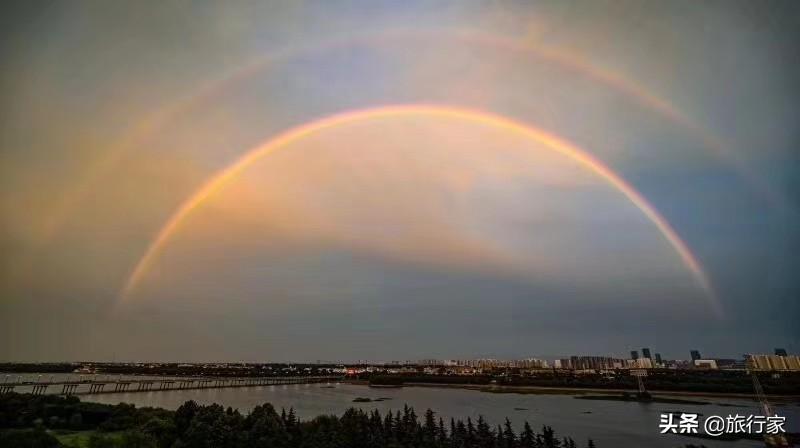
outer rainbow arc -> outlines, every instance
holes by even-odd
[[[306,53],[362,42],[367,42],[367,38],[374,39],[376,44],[394,39],[414,37],[424,37],[432,39],[449,38],[460,39],[466,42],[530,54],[543,60],[602,84],[633,99],[642,105],[696,134],[703,140],[703,145],[717,153],[730,155],[725,142],[705,129],[699,126],[672,104],[632,81],[562,50],[529,45],[514,39],[458,28],[441,31],[411,30],[400,29],[392,30],[376,35],[345,37],[282,50],[270,55],[253,60],[219,78],[209,81],[188,96],[158,108],[147,115],[143,122],[126,133],[121,142],[115,145],[116,149],[85,176],[85,180],[65,196],[55,208],[55,213],[45,225],[43,244],[51,238],[76,203],[81,201],[102,172],[117,164],[128,151],[132,150],[136,142],[148,136],[182,113],[186,112],[199,103],[214,96],[236,82],[250,78],[275,62]],[[738,171],[746,173],[741,163],[736,162]],[[768,187],[761,182],[758,187],[768,193]]]
[[[369,37],[377,39],[377,43],[395,38],[421,36],[432,38],[450,37],[472,43],[493,46],[507,50],[530,53],[543,60],[552,63],[603,84],[638,101],[642,105],[700,136],[705,146],[717,153],[731,155],[726,149],[727,145],[719,138],[696,124],[671,103],[651,93],[641,85],[571,54],[544,47],[532,46],[512,39],[474,31],[455,28],[442,31],[427,31],[391,30],[376,36],[342,37],[329,41],[314,43],[297,48],[288,48],[271,55],[255,59],[219,78],[206,83],[198,91],[154,111],[139,125],[129,131],[111,154],[100,162],[83,177],[84,181],[65,194],[54,208],[53,214],[44,225],[43,235],[33,251],[37,251],[50,241],[77,204],[84,199],[101,174],[117,164],[136,142],[164,126],[176,116],[189,110],[198,103],[217,94],[235,82],[252,77],[274,62],[308,52],[360,42]],[[748,173],[740,161],[730,160],[757,189],[765,194],[773,204],[786,202],[767,185]],[[33,263],[33,252],[25,263]]]
[[[370,119],[406,116],[426,116],[455,118],[503,129],[529,138],[565,156],[599,176],[619,191],[651,221],[677,253],[700,287],[707,295],[715,313],[721,316],[721,309],[710,282],[700,264],[689,248],[663,216],[635,189],[611,169],[585,151],[558,137],[536,128],[492,113],[464,108],[435,105],[412,104],[408,105],[396,105],[345,112],[304,124],[287,130],[263,144],[249,151],[233,163],[213,176],[181,204],[159,231],[133,269],[121,292],[121,301],[126,301],[142,280],[170,238],[178,229],[183,220],[215,193],[221,190],[252,164],[258,160],[279,149],[310,135],[344,124]]]

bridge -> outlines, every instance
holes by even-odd
[[[229,388],[337,382],[342,380],[343,376],[302,376],[280,377],[180,377],[115,378],[98,376],[98,378],[87,379],[81,378],[70,380],[56,380],[52,377],[46,381],[42,381],[41,377],[35,381],[23,381],[21,376],[15,381],[11,381],[8,374],[5,379],[0,385],[0,394],[24,390],[35,395],[43,395],[49,392],[58,395],[87,395],[109,393],[152,392],[165,391]]]

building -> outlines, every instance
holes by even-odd
[[[746,363],[748,368],[756,370],[773,370],[796,371],[800,371],[800,357],[793,355],[782,356],[776,355],[748,354],[746,356]]]
[[[607,370],[614,369],[615,360],[611,357],[599,356],[572,356],[570,359],[570,364],[573,369],[580,370]]]
[[[740,359],[715,359],[717,365],[720,370],[746,370],[746,364],[744,360]]]
[[[482,358],[478,359],[446,360],[423,360],[419,362],[428,365],[434,361],[439,362],[445,367],[469,367],[479,369],[487,370],[509,368],[532,369],[541,369],[548,368],[549,364],[544,360],[536,358],[529,358],[505,360],[489,358]]]
[[[760,370],[773,370],[768,359],[768,355],[747,354],[745,355],[746,363],[749,369]]]
[[[692,361],[696,361],[701,359],[702,357],[699,351],[697,350],[691,350],[690,354],[691,358]]]
[[[655,353],[655,363],[658,365],[663,365],[663,362],[662,357],[660,353]]]
[[[787,356],[787,352],[786,349],[782,348],[775,348],[774,353],[775,355],[780,356],[786,357]]]
[[[613,358],[609,356],[570,356],[570,364],[574,370],[610,370],[615,368],[614,365],[620,365],[619,360]]]
[[[766,355],[773,370],[787,370],[787,366],[784,357],[775,355]]]
[[[436,359],[424,359],[417,361],[416,365],[423,366],[441,366],[444,364],[442,360]]]
[[[638,359],[635,362],[635,367],[641,369],[649,369],[654,367],[653,362],[650,358],[643,357]]]
[[[652,359],[651,353],[649,348],[643,348],[642,351],[642,356],[643,358]]]
[[[630,353],[631,355],[631,359],[636,360],[640,357],[638,357],[638,352],[636,350],[632,350]]]
[[[667,368],[681,370],[685,370],[693,368],[693,361],[683,360],[674,360],[667,362]]]
[[[717,370],[718,368],[716,361],[712,359],[698,359],[693,361],[694,367],[698,369],[711,370]]]
[[[549,366],[546,360],[535,358],[527,358],[513,361],[515,367],[530,369],[539,369],[548,368]]]

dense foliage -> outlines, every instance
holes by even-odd
[[[504,425],[493,428],[482,417],[475,421],[450,420],[446,422],[429,410],[419,417],[413,408],[405,407],[400,411],[383,415],[377,411],[368,412],[351,408],[340,416],[320,416],[308,421],[299,421],[293,410],[278,412],[269,404],[258,406],[246,415],[216,404],[203,406],[189,400],[174,412],[161,409],[139,408],[127,404],[109,405],[80,402],[76,397],[40,396],[9,394],[0,396],[0,446],[59,448],[60,442],[52,435],[51,430],[98,430],[88,440],[89,448],[184,448],[293,447],[336,448],[383,447],[460,448],[570,448],[579,446],[570,438],[559,438],[546,426],[536,433],[526,421],[522,433],[516,433],[507,419]],[[582,446],[595,447],[594,442],[588,441]]]

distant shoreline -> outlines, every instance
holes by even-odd
[[[509,393],[539,395],[572,395],[599,394],[612,395],[626,393],[635,393],[635,390],[627,389],[615,389],[567,387],[523,386],[492,385],[459,384],[409,382],[403,383],[402,387],[458,388],[488,393]],[[662,396],[689,396],[698,397],[746,399],[755,402],[753,394],[680,391],[648,390],[651,394]],[[768,395],[768,399],[783,403],[800,403],[800,395]],[[381,385],[371,385],[365,380],[345,380],[344,382],[350,384],[364,385],[372,387],[386,387]]]

